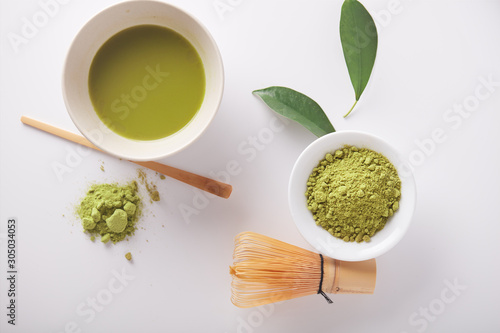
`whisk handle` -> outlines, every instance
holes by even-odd
[[[376,282],[376,263],[375,259],[372,259],[364,261],[354,262],[340,261],[328,257],[324,257],[324,269],[323,290],[327,293],[352,294],[373,294]]]

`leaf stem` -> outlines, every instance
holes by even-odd
[[[356,105],[358,100],[357,99],[351,108],[348,112],[348,113],[344,115],[344,118],[348,116],[349,115]]]

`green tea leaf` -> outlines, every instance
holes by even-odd
[[[319,137],[335,131],[327,116],[318,104],[313,100],[307,96],[301,93],[286,87],[273,86],[268,88],[253,91],[253,93],[261,98],[271,109],[280,114],[299,123],[309,130],[314,134]]]
[[[342,6],[340,22],[340,35],[344,56],[352,84],[355,91],[356,101],[349,112],[343,117],[346,117],[352,110],[361,96],[369,80],[376,57],[378,40],[377,30],[374,22],[370,14],[360,2],[356,0],[345,0]]]

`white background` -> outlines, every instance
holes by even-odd
[[[0,1],[0,119],[1,133],[0,214],[2,241],[0,257],[0,328],[1,332],[358,332],[500,332],[499,280],[500,186],[499,160],[500,86],[484,87],[480,78],[500,83],[500,3],[496,1],[386,1],[363,1],[378,23],[379,47],[374,72],[356,110],[346,119],[342,118],[355,99],[343,57],[338,30],[342,0],[299,1],[231,0],[170,1],[196,16],[209,28],[220,48],[225,67],[226,86],[222,105],[210,128],[194,145],[161,162],[207,176],[225,170],[227,163],[236,159],[242,169],[228,180],[235,187],[230,199],[203,200],[191,187],[168,178],[162,181],[151,171],[147,177],[158,185],[162,201],[146,205],[146,212],[134,237],[116,245],[89,241],[73,211],[91,182],[126,182],[137,178],[137,166],[96,152],[75,159],[76,145],[21,124],[20,115],[28,115],[69,130],[76,131],[65,109],[61,92],[61,74],[65,54],[78,30],[94,15],[117,0],[70,1],[60,7],[42,28],[15,51],[7,36],[20,35],[25,18],[30,21],[43,9],[38,0]],[[295,227],[288,212],[287,185],[291,169],[299,153],[316,138],[298,124],[290,123],[254,154],[238,151],[250,147],[249,138],[264,133],[275,116],[251,91],[273,85],[289,86],[310,96],[321,105],[337,130],[355,129],[378,135],[395,145],[414,167],[418,194],[417,208],[409,232],[397,246],[378,259],[378,279],[374,296],[333,295],[334,304],[329,305],[318,294],[262,308],[240,309],[230,303],[230,274],[234,235],[245,230],[258,232],[310,249]],[[17,318],[15,328],[7,324],[6,254],[6,222],[10,216],[18,219],[18,251]],[[474,110],[462,117],[447,110],[464,103]],[[58,178],[53,166],[69,162],[71,171]],[[446,134],[444,142],[429,144],[433,132],[440,129]],[[88,301],[99,297],[107,303],[93,313]],[[182,216],[180,207],[196,208],[197,214]],[[114,275],[123,273],[130,278],[120,285]],[[123,254],[131,250],[134,260],[128,263]],[[476,90],[487,96],[480,100],[475,97]],[[216,4],[226,4],[225,9],[216,10]],[[111,289],[123,289],[111,295]]]

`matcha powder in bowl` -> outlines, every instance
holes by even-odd
[[[115,184],[96,184],[92,185],[78,207],[77,212],[81,219],[84,232],[90,234],[93,241],[98,234],[104,244],[110,241],[116,243],[123,240],[134,233],[138,219],[141,214],[141,201],[137,191],[137,183],[134,181],[126,185],[122,186]]]
[[[288,195],[290,212],[296,226],[302,235],[319,253],[332,258],[345,261],[360,261],[378,257],[391,249],[404,237],[410,226],[416,202],[416,186],[412,171],[408,166],[405,158],[392,145],[376,135],[359,131],[345,130],[324,135],[312,142],[299,156],[291,172]]]
[[[369,149],[352,146],[347,146],[325,155],[324,159],[314,168],[307,182],[307,190],[306,194],[308,207],[312,214],[316,224],[322,227],[334,236],[348,242],[369,242],[372,236],[384,227],[388,219],[398,210],[401,193],[401,181],[395,168],[387,158],[381,154]]]

